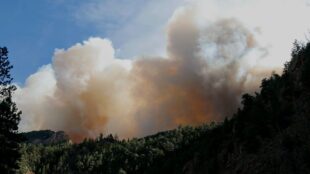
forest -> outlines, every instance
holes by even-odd
[[[273,74],[261,82],[260,91],[253,94],[243,94],[242,99],[242,105],[235,114],[227,118],[222,122],[205,124],[196,127],[188,126],[180,126],[176,129],[141,138],[120,139],[115,135],[101,135],[95,139],[85,139],[82,143],[74,144],[69,140],[46,143],[33,143],[25,141],[20,144],[21,157],[18,162],[19,168],[16,173],[105,173],[109,174],[156,173],[177,173],[243,174],[247,173],[258,174],[279,173],[283,174],[300,173],[310,173],[310,63],[310,43],[306,44],[295,42],[291,55],[291,60],[285,64],[282,75]]]

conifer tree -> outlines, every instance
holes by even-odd
[[[0,169],[1,173],[14,173],[18,167],[17,162],[20,157],[19,150],[19,142],[22,140],[20,135],[18,133],[18,124],[20,120],[21,111],[18,110],[15,104],[12,99],[12,93],[17,89],[12,83],[13,79],[10,74],[10,70],[14,67],[10,63],[8,59],[8,52],[6,47],[0,48]]]

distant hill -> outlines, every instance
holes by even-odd
[[[282,75],[274,74],[270,77],[263,80],[261,84],[261,91],[252,95],[246,94],[242,96],[242,107],[231,117],[220,123],[204,125],[197,127],[181,127],[177,129],[160,133],[140,139],[120,140],[111,135],[99,137],[93,140],[88,139],[79,144],[61,143],[50,145],[23,144],[21,151],[23,155],[20,164],[20,173],[32,172],[37,173],[72,173],[76,174],[93,173],[120,174],[161,173],[178,174],[182,173],[189,174],[303,174],[310,173],[310,43],[304,45],[296,43],[292,51],[292,60],[286,64]]]
[[[21,133],[25,138],[27,143],[36,144],[52,144],[65,142],[69,142],[70,140],[69,136],[63,131],[59,131],[55,132],[50,130],[42,130],[38,131],[33,131],[29,132]]]

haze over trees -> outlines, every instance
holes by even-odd
[[[250,173],[265,174],[279,173],[283,174],[300,173],[310,173],[310,99],[310,43],[300,44],[296,42],[292,51],[292,60],[286,64],[282,75],[274,74],[270,77],[263,80],[261,84],[261,91],[253,95],[244,94],[242,98],[242,107],[231,117],[221,123],[191,127],[181,127],[177,129],[138,139],[120,140],[115,136],[109,135],[105,137],[101,136],[94,140],[88,139],[79,144],[73,144],[66,142],[51,144],[35,144],[27,143],[23,144],[21,149],[22,157],[20,163],[20,173],[25,173],[31,171],[35,173],[105,173],[109,174],[116,173],[175,173],[246,174]]]
[[[13,173],[18,167],[17,161],[20,157],[19,148],[19,144],[22,140],[20,135],[18,133],[18,125],[20,118],[21,112],[17,109],[16,105],[12,100],[12,93],[16,90],[15,86],[11,84],[13,79],[10,74],[10,70],[14,67],[10,63],[8,59],[8,51],[6,47],[0,47],[0,169],[1,173]]]

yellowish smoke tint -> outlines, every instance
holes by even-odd
[[[74,141],[78,142],[87,137],[93,138],[102,133],[109,133],[116,134],[122,138],[142,136],[177,127],[179,125],[198,125],[206,122],[219,121],[232,115],[240,105],[240,98],[243,93],[257,91],[261,80],[271,74],[273,70],[281,73],[282,64],[264,66],[261,62],[272,61],[270,55],[274,56],[279,55],[273,48],[269,49],[264,38],[260,37],[260,32],[257,28],[249,27],[246,22],[249,18],[218,16],[213,10],[214,19],[204,14],[202,1],[197,1],[201,4],[194,3],[176,10],[167,27],[167,56],[163,57],[151,56],[132,59],[119,59],[115,57],[115,50],[109,40],[100,38],[91,38],[81,44],[77,44],[66,50],[56,50],[54,55],[52,64],[43,67],[28,78],[24,87],[19,87],[15,95],[15,99],[19,107],[23,112],[21,124],[21,131],[37,129],[63,130],[69,134]]]

